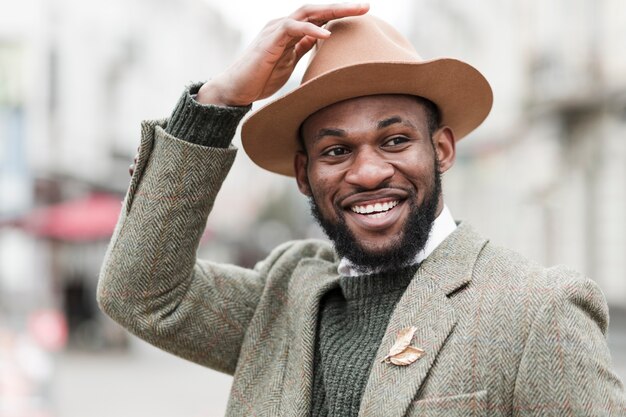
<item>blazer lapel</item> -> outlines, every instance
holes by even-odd
[[[289,301],[294,304],[289,309],[289,337],[293,338],[289,346],[287,365],[283,384],[284,390],[281,406],[281,416],[305,416],[310,414],[310,403],[312,392],[314,351],[320,298],[332,287],[338,284],[339,277],[337,270],[337,264],[317,259],[305,259],[294,269],[293,278],[289,288]]]
[[[477,256],[486,241],[473,232],[469,226],[460,225],[423,263],[393,312],[375,359],[362,400],[359,416],[381,416],[398,417],[403,416],[419,390],[445,341],[453,329],[457,319],[452,303],[448,296],[470,282],[473,269]],[[399,366],[381,362],[395,342],[398,331],[411,326],[418,328],[410,345],[423,349],[426,354],[421,358],[408,366]]]

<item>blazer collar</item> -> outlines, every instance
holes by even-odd
[[[403,416],[423,382],[438,353],[456,322],[456,315],[448,296],[470,282],[476,258],[486,242],[467,225],[461,223],[454,232],[447,237],[423,263],[395,308],[376,356],[361,403],[359,416]],[[289,334],[292,338],[283,383],[282,399],[290,399],[281,403],[280,409],[283,416],[309,415],[312,391],[314,350],[320,299],[329,289],[338,284],[337,261],[328,261],[320,259],[302,259],[293,272],[293,278],[289,285]],[[412,344],[425,350],[426,355],[409,366],[401,367],[380,362],[395,342],[398,331],[409,326],[418,327]]]
[[[437,355],[454,326],[457,319],[452,303],[448,298],[453,293],[471,282],[472,273],[477,257],[486,241],[475,233],[469,226],[461,224],[423,263],[394,310],[376,356],[361,403],[359,416],[378,416],[383,415],[393,417],[403,416],[423,383]],[[381,362],[397,338],[398,331],[411,326],[417,327],[412,344],[426,351],[425,356],[408,366],[397,366]]]
[[[468,223],[460,223],[455,231],[448,236],[422,264],[420,268],[420,272],[437,283],[445,295],[449,295],[470,282],[476,261],[480,252],[488,240],[481,236]]]

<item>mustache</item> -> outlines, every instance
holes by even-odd
[[[337,208],[341,209],[342,203],[347,199],[353,196],[365,193],[387,192],[394,191],[400,191],[406,194],[408,199],[414,198],[417,194],[417,190],[413,187],[399,186],[387,183],[383,183],[378,186],[373,188],[355,187],[351,190],[335,199],[333,205]]]

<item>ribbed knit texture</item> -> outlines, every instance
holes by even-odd
[[[336,416],[340,417],[357,416],[372,364],[394,308],[417,270],[418,264],[403,269],[356,277],[342,277],[338,286],[325,294],[320,303],[320,317],[318,325],[318,334],[315,347],[314,376],[311,413],[312,417]]]
[[[252,106],[240,107],[226,107],[201,104],[193,98],[203,83],[196,83],[187,88],[183,93],[172,113],[165,130],[173,136],[195,144],[212,147],[228,148],[236,131],[238,124],[246,113],[250,110]]]

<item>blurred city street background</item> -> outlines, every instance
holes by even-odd
[[[267,2],[227,2],[215,0],[123,0],[94,1],[62,0],[0,0],[0,279],[0,417],[220,416],[225,410],[231,378],[161,352],[133,338],[98,311],[95,299],[98,272],[129,181],[128,169],[138,146],[141,120],[168,117],[185,85],[206,79],[226,68],[269,19],[290,13],[301,4],[290,0]],[[622,0],[477,0],[371,0],[372,12],[390,21],[411,39],[424,59],[450,55],[467,61],[483,72],[494,88],[494,109],[485,124],[458,145],[456,166],[444,176],[444,196],[455,218],[468,221],[491,240],[546,265],[567,264],[594,279],[606,294],[611,313],[609,342],[617,373],[626,380],[626,63],[626,3]],[[292,180],[264,172],[240,152],[209,219],[199,256],[250,267],[276,245],[290,239],[323,236],[310,217],[306,200],[300,196]],[[284,89],[293,88],[300,80],[295,75]]]

